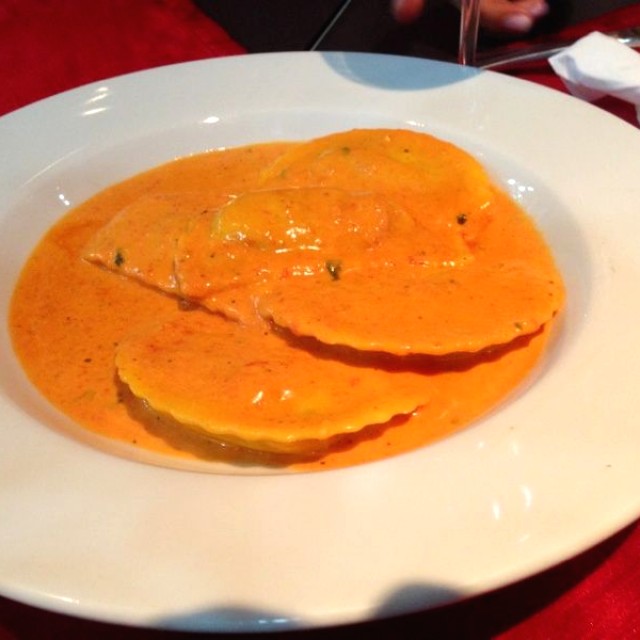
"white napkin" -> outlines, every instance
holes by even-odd
[[[640,122],[640,53],[610,37],[598,32],[593,32],[577,41],[572,45],[549,59],[552,69],[559,75],[570,92],[581,99],[592,101],[607,95],[611,95],[636,105],[636,112]]]

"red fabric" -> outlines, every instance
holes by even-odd
[[[86,83],[146,68],[196,59],[243,53],[244,49],[213,22],[205,18],[189,0],[91,0],[87,2],[76,0],[1,0],[0,5],[0,70],[2,74],[2,90],[0,94],[0,115],[31,102]]]
[[[119,74],[175,62],[243,53],[243,47],[197,10],[189,0],[55,0],[1,0],[0,5],[0,70],[3,79],[0,100],[0,115],[69,88]],[[588,552],[538,576],[475,599],[438,610],[373,624],[296,634],[296,638],[315,640],[326,638],[350,640],[376,633],[381,637],[416,638],[496,638],[500,640],[628,640],[640,637],[640,522]],[[0,640],[168,640],[202,636],[125,628],[58,615],[0,598]],[[576,37],[595,28],[602,30],[640,23],[640,3],[591,23],[566,30],[565,35]],[[544,62],[511,71],[516,75],[563,91],[562,83]],[[613,99],[601,101],[598,105],[638,126],[632,108]]]

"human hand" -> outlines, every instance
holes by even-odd
[[[531,30],[537,20],[548,13],[549,7],[546,0],[480,0],[480,24],[486,30],[494,33],[511,34],[523,34]],[[418,17],[424,9],[425,0],[391,0],[391,10],[396,20],[403,23],[410,22]]]

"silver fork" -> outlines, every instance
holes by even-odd
[[[569,42],[535,45],[516,51],[492,51],[484,55],[478,54],[476,58],[476,67],[483,69],[499,69],[512,66],[517,64],[547,59],[571,45],[573,41]],[[613,37],[620,42],[634,48],[640,47],[640,25],[628,28],[609,32],[604,34]]]

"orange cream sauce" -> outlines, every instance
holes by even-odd
[[[209,153],[181,159],[141,174],[101,192],[69,213],[45,236],[25,266],[12,301],[10,324],[15,350],[31,380],[52,403],[89,431],[175,458],[232,462],[241,465],[268,465],[299,471],[342,467],[379,459],[417,448],[451,434],[492,409],[529,374],[542,355],[549,335],[548,326],[498,347],[472,355],[431,359],[425,370],[429,377],[428,401],[410,416],[398,417],[385,424],[365,427],[360,433],[330,436],[323,452],[302,457],[285,453],[267,453],[220,445],[205,434],[186,428],[167,415],[150,411],[117,377],[114,355],[115,347],[133,327],[149,325],[161,318],[174,316],[181,306],[171,292],[171,274],[162,260],[151,265],[156,279],[165,283],[165,293],[144,285],[126,273],[116,274],[81,259],[88,242],[120,211],[144,198],[173,193],[201,193],[222,194],[250,192],[264,177],[263,169],[288,150],[295,152],[296,145],[266,144]],[[190,371],[175,371],[176,380],[188,385]],[[149,238],[145,241],[161,243],[162,239]]]

